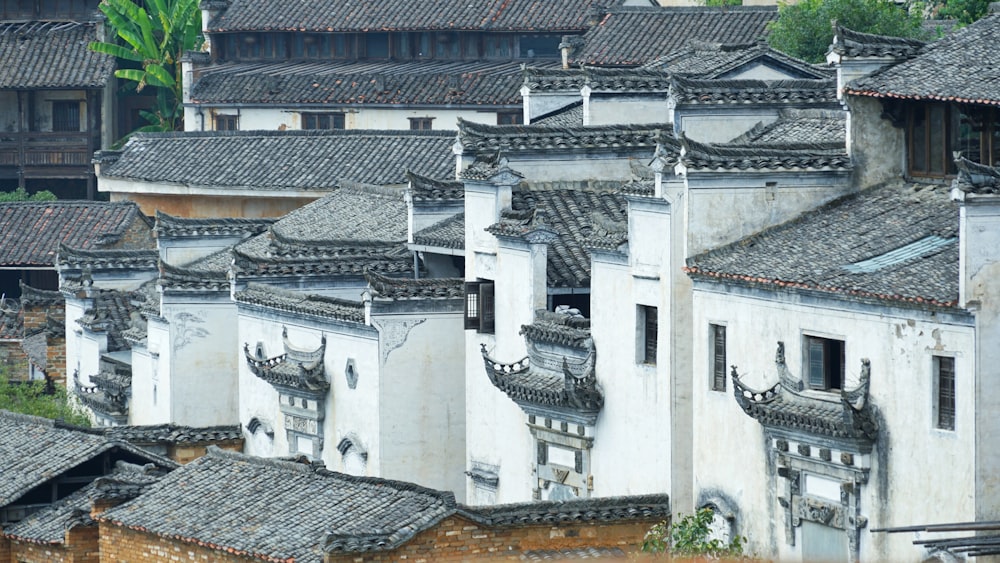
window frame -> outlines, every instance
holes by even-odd
[[[1000,109],[974,104],[963,104],[943,102],[908,103],[905,113],[906,171],[912,177],[946,178],[955,176],[957,172],[952,153],[961,149],[963,123],[972,121],[966,117],[979,113],[982,125],[978,133],[979,154],[962,154],[970,160],[991,166],[1000,165]],[[942,114],[940,127],[931,127],[932,114],[939,110]],[[924,162],[916,162],[917,147],[921,148]],[[918,139],[917,130],[918,118],[922,118],[922,127]],[[942,171],[934,171],[931,163],[936,161]]]
[[[217,114],[213,116],[213,126],[215,131],[239,131],[239,115],[229,114]],[[220,128],[220,124],[226,124],[225,126]]]
[[[953,356],[933,355],[932,360],[933,386],[933,421],[935,429],[940,430],[954,432],[956,427],[957,409],[956,376],[956,362]]]
[[[51,128],[52,132],[81,132],[82,114],[81,108],[82,104],[80,100],[51,100],[52,121]],[[57,121],[57,114],[64,113],[61,117],[65,118]],[[72,126],[75,118],[75,128]]]
[[[342,130],[346,129],[346,114],[343,112],[301,112],[300,116],[301,120],[301,130]],[[326,126],[322,126],[324,120],[327,121]]]
[[[495,334],[495,284],[493,280],[479,280],[465,283],[464,314],[464,330],[475,330],[479,333],[488,334]]]
[[[710,387],[711,391],[725,392],[727,388],[726,380],[727,376],[727,325],[718,323],[709,323],[709,361],[711,366],[710,375]],[[721,363],[719,353],[720,343],[720,333],[721,335]]]
[[[831,392],[839,392],[844,389],[846,374],[846,341],[838,338],[809,334],[805,334],[803,338],[803,383],[805,388],[816,391]],[[815,368],[822,366],[822,384],[818,383],[818,378],[815,374]],[[835,378],[830,377],[830,371],[839,371]],[[818,364],[816,354],[821,351],[821,355]]]
[[[414,131],[421,130],[433,130],[433,123],[434,117],[408,117],[409,125],[409,129]]]
[[[497,119],[497,125],[524,125],[523,111],[498,111],[496,115]]]
[[[649,305],[636,305],[636,363],[645,366],[656,367],[658,360],[658,335],[659,329],[658,316],[658,307]]]

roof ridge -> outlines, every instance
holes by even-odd
[[[398,137],[402,136],[413,137],[449,137],[454,135],[454,131],[444,130],[398,130],[354,129],[310,130],[288,130],[248,130],[226,131],[183,131],[161,132],[142,132],[133,134],[126,146],[136,141],[147,140],[161,140],[199,138],[220,138],[315,137]]]

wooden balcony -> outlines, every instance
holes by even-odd
[[[25,177],[43,178],[48,177],[62,177],[85,178],[92,174],[91,161],[95,148],[89,132],[0,132],[0,177],[17,177],[18,170],[22,170]]]

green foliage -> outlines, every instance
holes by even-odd
[[[728,544],[718,539],[710,539],[711,532],[710,527],[713,517],[713,510],[703,507],[694,514],[688,515],[678,515],[679,520],[668,525],[665,521],[655,525],[645,535],[641,548],[643,552],[655,554],[669,552],[672,556],[694,558],[725,559],[741,558],[745,556],[744,551],[746,538],[739,536],[734,537]]]
[[[180,59],[185,52],[199,48],[202,42],[201,31],[201,13],[198,6],[200,0],[102,0],[100,10],[107,18],[109,26],[119,39],[120,43],[94,42],[90,44],[90,49],[130,62],[138,68],[120,68],[114,75],[135,84],[136,91],[141,92],[147,85],[157,89],[157,103],[154,111],[140,113],[150,124],[139,130],[154,131],[168,131],[181,129],[182,123],[182,87]]]
[[[976,21],[986,15],[988,11],[990,0],[943,0],[932,4],[937,18],[957,20],[960,25],[967,25]]]
[[[42,201],[55,201],[57,198],[53,193],[47,190],[40,191],[34,194],[29,194],[23,187],[19,187],[10,192],[0,192],[0,202]]]
[[[710,7],[738,6],[742,5],[742,0],[704,0],[704,5]]]
[[[5,373],[0,372],[0,409],[52,419],[61,419],[68,423],[80,426],[90,427],[90,421],[80,408],[70,403],[65,388],[56,384],[49,394],[44,381],[34,381],[14,382],[10,381]]]
[[[833,37],[832,20],[854,31],[890,36],[919,38],[924,35],[920,10],[907,10],[898,6],[891,0],[803,0],[794,4],[779,2],[779,18],[769,26],[768,42],[773,48],[813,63],[822,62]]]

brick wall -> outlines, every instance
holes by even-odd
[[[100,522],[100,537],[101,563],[140,563],[181,562],[242,563],[252,562],[260,563],[261,559],[253,559],[196,545],[196,544],[163,538],[150,534],[113,525],[106,522]]]
[[[242,453],[243,449],[243,439],[232,440],[194,444],[172,445],[168,447],[167,456],[174,461],[182,464],[186,464],[205,455],[208,447],[213,445],[225,450]]]
[[[101,563],[99,548],[99,529],[95,526],[89,527],[76,527],[66,533],[63,544],[43,545],[12,540],[10,544],[9,556],[5,559],[0,547],[0,562],[23,563]]]
[[[11,550],[10,541],[5,537],[0,536],[0,563],[7,563],[12,561],[11,556]]]
[[[122,249],[146,249],[157,248],[154,241],[151,226],[142,219],[138,217],[125,231],[121,239],[114,247]]]

